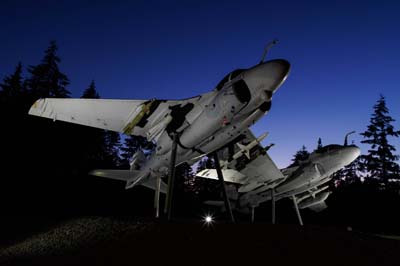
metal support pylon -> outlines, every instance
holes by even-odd
[[[276,215],[275,194],[273,187],[271,190],[271,202],[272,206],[271,204],[272,218],[272,224],[275,224],[276,222]]]
[[[221,185],[226,211],[229,213],[230,217],[232,223],[235,223],[235,221],[231,207],[230,202],[227,195],[226,189],[222,172],[220,165],[218,156],[217,152],[215,152],[213,153],[214,161],[218,177],[219,180]]]
[[[169,170],[168,187],[167,197],[165,207],[164,209],[164,213],[167,213],[167,219],[171,221],[172,209],[172,203],[175,179],[175,172],[176,166],[175,168],[176,162],[177,145],[178,137],[178,133],[173,133],[173,139],[171,153]]]
[[[303,222],[302,219],[298,206],[297,201],[295,196],[293,194],[292,198],[296,212],[299,222],[300,225],[303,226]]]
[[[160,200],[161,181],[161,176],[159,175],[157,175],[156,180],[156,186],[154,202],[155,207],[156,211],[155,217],[158,218],[159,218]]]

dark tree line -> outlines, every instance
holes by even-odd
[[[112,202],[106,195],[116,199],[126,196],[115,196],[112,192],[123,189],[124,184],[111,182],[87,175],[90,170],[98,168],[129,168],[129,159],[134,152],[141,148],[148,148],[149,143],[143,144],[143,139],[138,139],[134,137],[126,137],[122,146],[119,133],[56,121],[35,117],[28,115],[28,110],[37,99],[49,97],[68,98],[71,94],[68,89],[70,81],[67,75],[63,73],[60,67],[61,60],[58,54],[56,42],[52,41],[45,51],[43,58],[37,65],[28,66],[26,77],[22,63],[18,63],[13,73],[5,76],[0,85],[0,117],[2,124],[0,134],[2,173],[0,179],[1,198],[2,202],[11,202],[5,208],[13,213],[19,208],[20,212],[38,212],[47,211],[56,205],[55,212],[62,213],[66,211],[86,210],[95,205],[99,206],[106,201]],[[87,88],[83,90],[81,98],[100,99],[95,82],[91,81]],[[112,210],[111,203],[104,203]],[[97,199],[100,203],[96,204]]]
[[[70,80],[60,67],[61,63],[56,42],[52,41],[44,53],[43,59],[36,65],[28,66],[25,77],[23,63],[18,63],[13,73],[4,77],[0,85],[0,116],[3,126],[0,135],[2,161],[2,174],[0,180],[0,201],[13,203],[6,208],[11,213],[25,214],[34,213],[46,214],[51,210],[53,214],[98,212],[131,214],[130,210],[142,209],[152,213],[153,191],[140,187],[125,191],[123,182],[89,176],[88,171],[95,169],[129,169],[132,156],[140,150],[147,154],[155,149],[155,144],[139,136],[125,136],[121,137],[119,133],[41,118],[28,115],[28,110],[37,99],[49,97],[68,98],[72,94],[69,90]],[[207,195],[214,193],[212,180],[195,179],[192,167],[187,164],[181,164],[177,170],[178,185],[176,195],[184,199],[180,202],[198,204]],[[83,91],[80,98],[97,99],[101,98],[93,79]],[[201,167],[212,167],[212,160],[206,159],[200,162]]]

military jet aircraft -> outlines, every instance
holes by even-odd
[[[347,133],[344,146],[335,144],[325,146],[312,152],[307,160],[298,163],[282,170],[278,169],[266,152],[270,147],[264,148],[260,145],[260,141],[267,135],[263,134],[260,138],[256,138],[248,131],[244,143],[239,144],[233,156],[222,153],[220,158],[228,160],[221,163],[226,169],[222,169],[225,181],[233,184],[237,184],[238,188],[234,189],[235,186],[231,186],[229,192],[230,199],[236,203],[234,206],[238,211],[247,213],[251,211],[252,215],[252,220],[254,220],[254,208],[258,207],[261,203],[271,200],[273,204],[272,216],[273,224],[275,221],[275,201],[285,198],[292,198],[300,224],[303,224],[300,214],[299,209],[309,208],[318,211],[326,208],[325,201],[331,192],[325,191],[329,188],[325,184],[332,179],[332,174],[354,161],[360,154],[360,149],[354,145],[347,145]],[[217,179],[217,177],[215,169],[206,169],[196,174],[199,177]],[[208,204],[222,207],[221,201],[207,201]]]
[[[35,102],[29,110],[29,114],[41,117],[73,123],[123,133],[129,135],[143,136],[156,144],[155,152],[148,156],[139,151],[133,157],[130,170],[95,170],[90,173],[93,175],[125,181],[127,189],[137,185],[142,185],[155,189],[157,194],[166,192],[167,186],[160,180],[161,176],[168,172],[172,172],[174,167],[184,162],[194,163],[202,157],[215,151],[229,143],[233,143],[252,125],[270,110],[272,97],[288,76],[290,68],[289,62],[283,59],[277,59],[264,62],[265,54],[275,41],[264,49],[264,54],[260,63],[249,68],[235,70],[226,75],[213,90],[207,93],[187,99],[179,100],[161,100],[157,99],[145,100],[84,99],[70,99],[50,98],[40,99]]]

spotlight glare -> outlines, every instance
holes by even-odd
[[[203,219],[204,224],[208,226],[212,225],[212,224],[214,221],[213,216],[210,214],[208,214],[204,216]]]

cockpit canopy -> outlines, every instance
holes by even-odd
[[[337,150],[343,147],[342,145],[334,144],[329,144],[331,145],[327,145],[321,148],[316,150],[315,152],[318,153],[323,153],[331,151]]]
[[[249,103],[251,98],[251,94],[249,89],[247,85],[243,79],[238,79],[240,80],[235,81],[232,85],[233,92],[237,98],[241,103]],[[225,85],[226,83],[231,81],[238,77],[241,73],[245,71],[245,69],[238,69],[233,71],[228,74],[218,83],[217,88],[216,86],[217,91],[221,90]]]
[[[235,70],[226,75],[218,84],[216,87],[216,88],[218,91],[222,89],[227,82],[232,80],[246,70],[244,69],[239,69]]]

